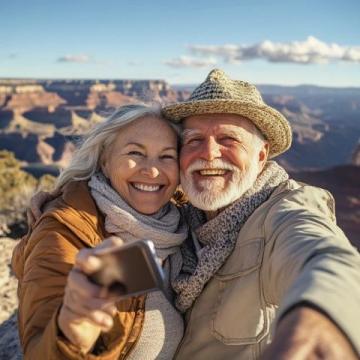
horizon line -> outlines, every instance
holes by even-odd
[[[56,77],[52,78],[48,77],[40,77],[36,78],[32,77],[4,77],[0,76],[0,82],[4,80],[9,81],[13,80],[16,81],[122,81],[126,80],[131,81],[162,81],[172,86],[181,86],[196,87],[201,83],[173,83],[163,78],[99,78],[95,77],[91,78],[90,77],[78,78],[73,77],[69,78],[63,77]],[[268,86],[291,87],[317,87],[321,88],[344,89],[360,89],[360,85],[324,85],[312,83],[285,84],[277,83],[253,83],[254,85],[259,86]]]

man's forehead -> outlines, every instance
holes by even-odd
[[[254,125],[251,121],[246,118],[239,115],[233,114],[204,114],[200,115],[195,115],[187,117],[183,121],[183,126],[184,132],[189,132],[185,130],[212,131],[221,130],[223,131],[228,130],[240,132],[247,131],[253,132]]]

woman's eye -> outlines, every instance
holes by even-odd
[[[141,152],[137,151],[133,150],[135,151],[130,151],[129,150],[128,155],[143,156],[143,154]]]
[[[166,155],[162,155],[161,158],[162,159],[170,159],[177,160],[177,157],[173,155],[167,154]]]

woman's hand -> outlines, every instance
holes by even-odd
[[[109,331],[113,325],[113,317],[116,313],[115,301],[119,299],[113,295],[108,293],[107,289],[101,287],[89,281],[87,276],[99,269],[101,265],[101,260],[95,256],[97,251],[101,249],[115,248],[121,246],[123,242],[120,238],[114,237],[105,240],[97,248],[91,249],[83,249],[78,252],[73,269],[69,273],[62,306],[59,313],[58,320],[58,325],[65,337],[84,352],[86,353],[90,352],[99,336],[101,331]]]

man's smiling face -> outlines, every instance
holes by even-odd
[[[266,161],[268,150],[268,144],[260,140],[256,134],[254,125],[247,119],[235,114],[206,114],[190,116],[184,122],[183,143],[180,158],[181,182],[184,189],[193,205],[207,211],[215,211],[227,206],[237,199],[247,190],[251,187]]]

